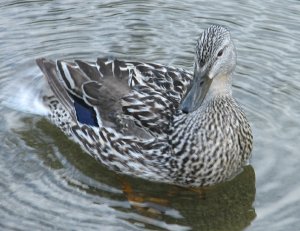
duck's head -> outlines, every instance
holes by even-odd
[[[234,45],[229,32],[226,28],[218,25],[213,25],[206,29],[201,35],[197,42],[194,69],[194,77],[189,92],[183,100],[181,104],[181,108],[185,113],[191,112],[200,107],[206,97],[220,93],[227,92],[225,91],[231,92],[231,75],[235,68],[236,64],[236,54]]]

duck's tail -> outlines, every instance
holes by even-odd
[[[31,76],[22,76],[22,78],[6,78],[1,80],[0,85],[0,105],[16,110],[27,113],[39,115],[43,116],[47,116],[49,112],[49,108],[43,103],[43,96],[47,95],[49,92],[46,80],[40,75],[35,74],[30,72]]]

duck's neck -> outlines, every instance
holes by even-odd
[[[218,76],[214,78],[208,91],[203,103],[204,104],[210,101],[219,96],[227,96],[231,97],[232,95],[232,78],[231,74],[230,76],[221,75],[223,76]]]

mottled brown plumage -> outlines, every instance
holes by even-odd
[[[203,32],[197,43],[195,61],[195,72],[191,73],[182,69],[155,64],[132,62],[103,58],[91,63],[78,60],[73,62],[59,61],[55,62],[44,59],[38,59],[37,63],[47,78],[52,94],[44,96],[44,103],[50,109],[49,118],[56,125],[68,136],[81,145],[84,150],[109,168],[119,172],[151,180],[187,186],[200,186],[209,185],[224,181],[240,171],[243,165],[249,160],[252,147],[252,139],[251,130],[244,113],[232,97],[231,78],[236,62],[235,49],[227,29],[220,26],[212,26]]]

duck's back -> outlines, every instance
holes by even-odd
[[[191,73],[181,69],[154,64],[138,62],[127,62],[114,59],[100,58],[95,62],[86,62],[79,60],[72,62],[60,61],[54,62],[50,60],[42,59],[38,59],[37,62],[47,79],[53,94],[51,97],[45,97],[46,102],[51,108],[51,120],[58,126],[63,127],[66,122],[64,116],[69,113],[68,124],[70,123],[70,118],[73,123],[78,123],[98,127],[103,126],[113,128],[125,135],[135,135],[143,138],[151,136],[163,135],[168,128],[170,118],[179,105],[182,98],[188,89],[192,77]],[[57,99],[56,104],[54,99]]]

